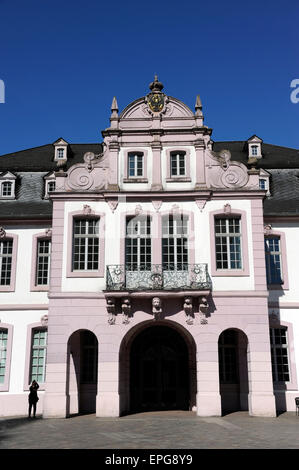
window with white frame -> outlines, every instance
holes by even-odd
[[[268,285],[275,284],[283,284],[282,273],[282,269],[281,246],[280,236],[272,236],[270,237],[265,237],[265,251],[266,267],[267,283]]]
[[[253,156],[257,156],[258,154],[258,146],[256,145],[251,145],[251,155]]]
[[[151,221],[150,217],[146,216],[144,217],[137,217],[127,218],[126,228],[125,251],[125,258],[126,268],[128,271],[151,270]]]
[[[13,241],[12,239],[6,239],[0,241],[0,285],[3,286],[9,286],[11,282],[12,268]]]
[[[36,328],[32,330],[31,354],[30,371],[30,375],[29,379],[30,383],[35,380],[39,383],[45,383],[46,363],[47,335],[47,329],[43,328]]]
[[[44,286],[49,284],[50,274],[50,267],[51,245],[51,240],[47,239],[37,239],[37,250],[36,273],[36,277],[35,286]]]
[[[173,215],[163,216],[162,225],[162,258],[163,270],[171,271],[173,270],[177,271],[188,270],[188,217],[181,215],[175,216]]]
[[[290,381],[290,373],[288,351],[288,341],[287,328],[270,328],[270,336],[271,352],[272,368],[273,382],[286,382]]]
[[[259,181],[259,188],[263,190],[267,190],[267,180],[263,178],[260,178]]]
[[[13,183],[8,181],[3,181],[1,185],[1,197],[8,197],[13,195]]]
[[[216,269],[242,269],[241,237],[241,217],[229,217],[221,218],[215,217],[215,234],[216,256]]]
[[[55,191],[56,186],[56,182],[54,181],[48,181],[47,184],[47,193],[49,193]]]
[[[6,363],[7,353],[8,332],[8,330],[6,329],[0,328],[0,384],[4,384],[5,380]]]
[[[99,219],[88,218],[88,219],[78,218],[80,219],[74,219],[73,224],[73,247],[72,268],[74,272],[80,270],[85,271],[93,271],[98,270],[99,264]]]
[[[130,152],[128,155],[128,177],[130,178],[134,178],[143,177],[144,173],[144,156],[142,152]]]
[[[186,156],[185,152],[171,152],[170,157],[170,173],[171,177],[187,176],[186,175]]]
[[[57,159],[63,159],[65,154],[64,155],[64,151],[65,149],[63,148],[58,148],[57,151]]]

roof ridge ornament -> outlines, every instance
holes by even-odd
[[[150,83],[149,87],[152,92],[155,93],[161,93],[161,91],[164,87],[164,86],[158,79],[157,73],[156,75],[155,73],[154,80],[154,81]]]
[[[145,99],[148,105],[150,113],[157,113],[156,115],[161,112],[165,111],[165,102],[168,100],[165,100],[165,94],[161,91],[164,87],[164,85],[160,82],[159,82],[157,74],[156,76],[155,74],[154,81],[150,83],[149,87],[151,91],[147,96]]]

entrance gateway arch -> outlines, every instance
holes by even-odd
[[[120,351],[120,382],[121,414],[140,412],[166,410],[191,410],[196,403],[196,363],[195,344],[192,337],[188,338],[181,327],[174,326],[171,322],[157,322],[155,324],[145,325],[141,328],[137,328],[127,340],[123,341]]]

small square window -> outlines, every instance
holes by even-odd
[[[58,148],[57,151],[57,158],[59,159],[63,159],[64,157],[64,149],[62,148]]]

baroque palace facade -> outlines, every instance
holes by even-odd
[[[193,410],[200,416],[220,416],[233,410],[246,410],[253,416],[276,416],[279,411],[294,411],[298,392],[299,341],[299,292],[297,287],[299,248],[299,150],[264,143],[256,134],[244,141],[213,142],[211,129],[204,125],[201,101],[197,96],[194,112],[180,100],[164,94],[162,83],[155,77],[146,96],[131,103],[120,114],[115,97],[112,102],[110,126],[102,132],[104,142],[96,144],[71,144],[60,138],[54,143],[0,157],[0,416],[26,415],[29,384],[34,378],[40,384],[38,410],[45,417],[65,417],[78,413],[94,412],[98,416],[119,416],[130,412],[177,409]]]

